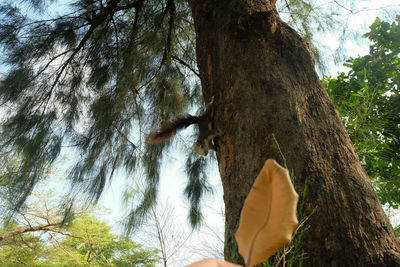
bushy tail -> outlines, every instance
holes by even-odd
[[[183,129],[187,127],[192,124],[198,123],[199,119],[200,118],[195,116],[189,115],[182,115],[184,116],[179,116],[174,119],[170,121],[165,122],[161,127],[161,128],[150,133],[146,140],[147,143],[152,144],[156,144],[164,142],[169,140],[175,135],[178,130]]]

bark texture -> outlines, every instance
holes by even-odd
[[[228,240],[225,254],[228,260],[232,234],[237,229],[241,207],[253,182],[266,159],[273,158],[283,165],[282,158],[273,138],[275,136],[286,159],[288,167],[295,175],[295,188],[301,193],[306,182],[308,189],[305,206],[308,213],[314,212],[308,223],[310,227],[303,237],[303,247],[307,255],[305,266],[400,266],[399,241],[383,211],[367,175],[361,165],[339,116],[315,72],[312,54],[308,46],[295,31],[281,21],[275,9],[275,1],[267,0],[192,0],[191,4],[197,37],[197,56],[204,96],[207,102],[213,95],[215,100],[214,124],[224,135],[217,139],[217,154],[223,186],[226,217],[226,227]]]

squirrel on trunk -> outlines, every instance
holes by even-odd
[[[207,106],[205,112],[198,116],[193,116],[189,114],[179,116],[170,121],[164,122],[161,128],[150,133],[146,140],[150,144],[155,144],[164,142],[169,140],[175,136],[178,131],[184,129],[193,124],[197,124],[199,133],[194,149],[200,155],[205,156],[208,154],[208,150],[216,150],[213,141],[214,137],[222,136],[214,130],[211,120],[212,114],[212,105],[214,98],[213,96],[211,102]]]

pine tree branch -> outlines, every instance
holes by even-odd
[[[184,66],[191,70],[196,76],[200,77],[199,73],[187,63],[181,59],[176,56],[172,55],[171,58],[173,59]]]
[[[111,19],[114,29],[115,38],[116,50],[117,62],[119,66],[120,61],[119,48],[120,50],[119,43],[119,38],[118,29],[116,25],[116,23],[113,15],[111,18]],[[119,77],[119,69],[117,69],[117,77]]]
[[[137,30],[137,27],[139,19],[142,9],[144,2],[144,0],[138,0],[136,4],[135,11],[134,21],[133,21],[131,33],[130,38],[129,46],[131,46],[135,38],[134,38],[136,34]]]
[[[39,71],[38,72],[33,78],[34,79],[36,78],[46,70],[50,65],[50,64],[58,58],[72,51],[72,49],[69,49],[57,55],[50,59],[44,67]]]
[[[71,234],[70,233],[58,230],[56,229],[58,228],[54,228],[52,229],[48,229],[47,232],[51,232],[56,233],[61,235],[70,237],[86,241],[86,239],[82,237]]]
[[[125,134],[120,131],[120,129],[119,129],[113,125],[111,126],[117,131],[119,135],[127,141],[133,148],[133,149],[137,149],[137,147]]]
[[[112,0],[92,21],[89,29],[84,36],[78,45],[74,50],[71,55],[63,65],[61,69],[57,75],[52,87],[49,93],[48,94],[50,95],[52,91],[62,74],[66,67],[71,63],[73,59],[86,43],[95,30],[107,17],[115,12],[115,9],[117,5],[121,0]]]
[[[29,242],[21,235],[18,237],[20,238],[20,242],[24,245],[31,249],[32,250],[34,249],[30,243],[29,245]],[[15,238],[12,239],[14,239],[13,241],[15,242]]]
[[[161,68],[170,55],[172,40],[172,31],[174,26],[174,22],[175,18],[176,8],[174,0],[167,0],[166,10],[169,14],[169,23],[167,39],[166,44],[161,62],[160,67]]]
[[[62,66],[58,72],[54,81],[48,93],[46,94],[45,99],[49,100],[56,85],[60,79],[63,73],[67,67],[78,53],[83,47],[89,39],[95,30],[106,18],[110,16],[112,17],[115,12],[122,10],[131,9],[129,8],[138,7],[142,1],[135,2],[129,5],[118,7],[118,3],[122,0],[111,0],[105,8],[101,10],[101,12],[91,21],[91,25],[89,29],[84,36],[72,53]]]

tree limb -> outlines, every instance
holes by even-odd
[[[200,77],[200,74],[193,68],[187,63],[181,59],[176,56],[172,55],[171,54],[171,58],[184,66],[191,70],[196,76]]]
[[[62,74],[66,68],[72,61],[76,55],[82,48],[86,43],[95,30],[107,17],[111,15],[111,16],[117,11],[116,8],[118,4],[121,0],[113,0],[108,3],[108,5],[91,21],[91,25],[89,29],[83,37],[82,39],[69,57],[60,69],[49,91],[45,97],[49,99],[52,93]]]
[[[172,42],[172,33],[174,26],[174,22],[175,18],[176,8],[174,0],[167,0],[166,9],[166,10],[169,14],[169,19],[168,24],[169,24],[167,37],[166,44],[164,50],[163,56],[161,61],[160,68],[161,68],[166,61],[170,55],[171,46]]]
[[[8,232],[3,234],[0,234],[0,241],[2,241],[5,239],[6,239],[17,236],[27,232],[46,231],[50,230],[51,229],[59,227],[62,224],[60,223],[49,223],[51,224],[47,224],[35,226],[29,226],[21,227],[13,231]]]

